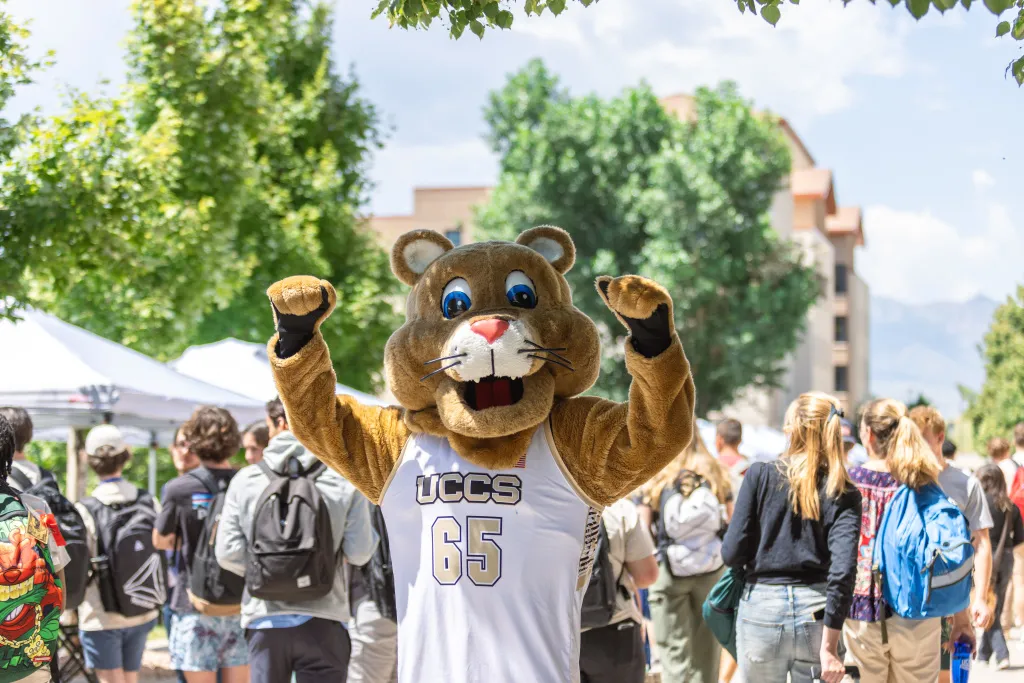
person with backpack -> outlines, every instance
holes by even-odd
[[[737,660],[745,681],[785,681],[788,675],[792,683],[811,683],[813,668],[820,668],[820,681],[838,683],[846,673],[838,652],[840,635],[852,601],[856,567],[857,540],[861,514],[861,496],[847,474],[842,438],[842,408],[837,398],[818,392],[802,394],[787,411],[788,448],[776,463],[754,462],[746,474],[721,550],[725,564],[744,573],[745,580],[736,620]]]
[[[5,594],[0,626],[0,674],[4,680],[32,683],[49,683],[58,652],[58,624],[64,608],[63,590],[64,568],[70,560],[64,549],[59,526],[44,500],[17,491],[7,483],[13,467],[17,439],[15,429],[4,415],[0,413],[0,549],[6,559],[0,562],[0,594]]]
[[[850,468],[849,475],[861,494],[863,511],[859,535],[856,576],[853,599],[843,633],[848,661],[859,667],[862,682],[906,683],[935,680],[939,673],[940,659],[938,649],[920,645],[939,641],[941,627],[940,618],[912,619],[895,614],[883,597],[883,577],[877,567],[884,515],[901,485],[918,492],[928,485],[937,490],[939,466],[903,404],[892,399],[880,399],[870,403],[863,409],[860,436],[869,458],[864,465]]]
[[[1013,485],[1017,472],[1020,467],[1013,459],[1010,452],[1010,445],[1008,441],[1000,437],[994,437],[987,442],[986,449],[993,464],[998,466],[1004,477],[1007,491],[1009,491]]]
[[[984,490],[993,519],[993,526],[990,530],[990,540],[996,548],[994,555],[994,570],[992,583],[995,594],[995,607],[992,625],[983,633],[978,651],[978,660],[990,662],[995,670],[1004,670],[1010,667],[1010,655],[1002,625],[1002,613],[1006,605],[1007,589],[1011,583],[1014,567],[1014,549],[1024,545],[1024,521],[1018,508],[1011,501],[1006,490],[1004,474],[997,464],[985,464],[975,474]]]
[[[662,683],[717,683],[721,648],[703,619],[701,611],[704,600],[723,572],[720,532],[725,522],[725,506],[732,500],[728,472],[707,450],[696,432],[693,443],[648,483],[644,490],[644,501],[651,509],[660,570],[656,581],[649,590],[649,602],[662,673]]]
[[[969,526],[972,544],[975,552],[973,578],[975,589],[975,598],[962,614],[943,618],[942,629],[941,669],[938,683],[949,683],[953,644],[959,639],[974,641],[973,627],[984,628],[991,618],[991,610],[985,597],[989,590],[993,564],[993,551],[989,531],[993,525],[992,517],[979,482],[976,477],[950,465],[942,455],[942,446],[945,440],[946,424],[940,412],[932,406],[917,406],[909,412],[909,417],[917,426],[939,465],[938,485],[965,515]]]
[[[46,481],[51,481],[56,488],[56,478],[52,472],[29,460],[25,453],[25,449],[32,440],[33,436],[34,426],[29,414],[24,408],[7,406],[0,408],[0,414],[6,418],[14,429],[15,437],[15,450],[12,473],[19,481],[14,483],[21,484],[26,489]],[[27,479],[28,485],[23,484]]]
[[[351,645],[346,625],[350,618],[345,561],[356,566],[368,563],[379,542],[371,524],[369,501],[339,474],[326,468],[289,430],[282,402],[277,398],[266,405],[271,438],[260,462],[241,469],[228,488],[216,541],[216,556],[223,569],[245,576],[245,596],[242,603],[241,622],[248,645],[251,682],[256,683],[284,683],[294,674],[303,683],[346,683]]]
[[[89,564],[90,556],[86,542],[86,534],[83,520],[75,506],[61,493],[59,484],[52,472],[27,459],[24,450],[33,437],[33,424],[28,412],[21,407],[1,407],[0,412],[11,424],[15,437],[15,450],[8,483],[15,490],[43,500],[54,515],[65,541],[64,551],[68,554],[69,560],[65,570],[65,580],[63,584],[66,611],[75,611],[84,599],[90,568]]]
[[[1016,635],[1024,644],[1024,544],[1014,549],[1014,564],[1011,582],[1007,589],[1003,619],[1004,631],[1011,636]],[[1016,425],[1013,431],[1013,437],[1015,445],[1015,454],[1011,457],[1019,467],[1009,491],[1010,499],[1024,516],[1024,421]]]
[[[348,683],[397,683],[397,610],[393,568],[391,562],[390,545],[381,507],[370,503],[371,524],[380,541],[369,562],[361,566],[354,566],[350,575],[349,598],[351,605],[352,619],[349,624],[349,633],[352,645],[348,671]]]
[[[229,461],[240,449],[241,439],[236,421],[229,412],[219,407],[201,406],[180,429],[189,450],[200,460],[200,467],[167,482],[162,509],[153,532],[153,545],[163,550],[176,550],[182,557],[177,579],[171,593],[171,629],[168,635],[172,669],[183,671],[188,683],[214,683],[220,671],[222,683],[248,683],[248,653],[240,620],[243,581],[240,576],[222,570],[216,559],[214,550],[218,526],[227,488],[235,473]]]
[[[133,683],[137,681],[147,637],[156,623],[160,608],[166,598],[166,582],[164,557],[152,547],[151,536],[159,505],[149,494],[122,478],[122,472],[131,457],[131,451],[116,425],[101,425],[89,431],[84,444],[89,466],[100,480],[90,496],[77,503],[77,508],[84,522],[91,565],[90,577],[84,600],[78,610],[80,637],[87,667],[94,670],[101,683]]]
[[[580,683],[643,683],[646,676],[646,659],[644,649],[643,620],[636,592],[653,584],[659,573],[654,544],[647,528],[642,523],[635,504],[625,498],[605,508],[602,514],[599,538],[589,585],[583,599],[580,665]]]

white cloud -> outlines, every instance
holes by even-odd
[[[972,173],[972,181],[976,189],[981,190],[985,188],[990,187],[995,184],[995,180],[992,175],[983,169],[975,169]]]
[[[971,230],[958,229],[928,212],[903,211],[884,206],[871,206],[866,209],[864,221],[869,244],[858,257],[857,268],[874,294],[910,303],[923,303],[939,301],[962,301],[980,294],[999,299],[1014,289],[1021,277],[1020,254],[1024,252],[1024,234],[1016,230],[1008,208],[999,202],[989,202],[984,207],[978,222]]]
[[[786,6],[783,18],[775,29],[751,13],[740,14],[734,3],[721,1],[667,0],[604,0],[584,10],[579,8],[556,18],[547,16],[516,22],[513,31],[546,42],[564,43],[584,52],[582,61],[591,72],[604,81],[635,82],[644,78],[662,93],[676,92],[727,78],[738,81],[746,94],[767,102],[790,118],[805,119],[850,107],[856,98],[854,80],[861,76],[899,77],[908,70],[909,61],[905,45],[910,22],[904,15],[891,16],[868,4],[810,3],[796,7]]]
[[[472,186],[493,184],[497,177],[497,159],[483,140],[475,139],[457,144],[390,145],[376,155],[371,172],[371,177],[376,185],[369,208],[370,212],[382,215],[397,214],[407,214],[412,212],[413,188],[425,186]]]

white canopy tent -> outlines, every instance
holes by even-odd
[[[273,399],[278,394],[273,378],[265,345],[229,338],[218,342],[190,347],[177,359],[169,363],[178,372],[214,385],[225,388],[263,402]],[[337,383],[336,393],[349,395],[368,405],[387,405],[381,399]]]
[[[0,357],[5,359],[4,373],[0,373],[0,405],[15,405],[27,409],[32,416],[39,438],[68,437],[68,429],[84,429],[105,422],[124,427],[130,441],[138,442],[145,434],[149,445],[167,445],[173,437],[173,430],[190,416],[198,405],[215,405],[228,409],[241,424],[263,418],[262,402],[180,374],[161,362],[39,311],[18,311],[19,321],[0,320]],[[150,451],[150,486],[155,489],[155,450]],[[68,466],[77,468],[77,458],[71,458]]]

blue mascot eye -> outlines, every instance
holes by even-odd
[[[462,278],[456,278],[447,284],[442,294],[441,302],[442,314],[447,319],[451,319],[456,317],[469,310],[472,304],[471,297],[471,291],[468,282]]]
[[[525,308],[535,308],[537,304],[537,295],[532,281],[521,271],[514,271],[508,275],[506,282],[506,292],[508,300],[513,306]]]

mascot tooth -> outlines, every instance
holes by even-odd
[[[544,225],[522,233],[515,242],[484,242],[455,247],[438,232],[419,230],[402,236],[391,251],[392,270],[409,287],[405,322],[387,342],[384,366],[399,407],[370,407],[334,393],[336,379],[319,326],[335,307],[336,294],[330,283],[310,276],[289,277],[268,289],[278,330],[268,347],[275,378],[294,434],[313,452],[381,506],[389,533],[399,611],[399,683],[561,683],[578,681],[580,609],[596,546],[601,509],[644,483],[690,443],[694,427],[694,389],[690,369],[674,327],[670,295],[656,283],[638,276],[598,277],[598,292],[629,331],[624,360],[633,380],[626,404],[580,395],[595,383],[601,359],[595,323],[574,307],[565,274],[573,265],[576,250],[567,232]]]

